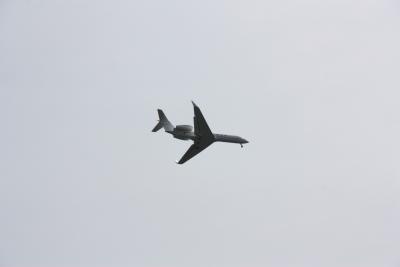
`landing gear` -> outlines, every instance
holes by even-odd
[[[240,144],[241,148],[243,148],[243,144]]]

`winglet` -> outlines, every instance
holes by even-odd
[[[196,106],[197,108],[197,106],[193,100],[190,101],[192,102],[193,106]]]

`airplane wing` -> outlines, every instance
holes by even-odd
[[[213,138],[213,135],[201,111],[197,105],[192,101],[194,108],[194,131],[196,135],[197,136],[202,137],[206,137]]]
[[[215,138],[208,125],[201,111],[197,105],[192,101],[194,108],[194,131],[197,138],[194,143],[177,163],[182,164],[192,158],[212,144],[214,142]]]
[[[213,141],[209,142],[211,141],[205,142],[204,141],[202,142],[194,143],[187,151],[183,156],[177,163],[180,164],[182,164],[189,160],[205,149],[213,143]]]

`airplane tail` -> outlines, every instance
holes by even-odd
[[[173,131],[174,127],[172,124],[167,118],[164,113],[161,109],[158,109],[159,121],[157,125],[156,125],[152,131],[152,132],[156,132],[160,130],[162,128],[164,128],[165,131]]]

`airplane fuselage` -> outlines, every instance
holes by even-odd
[[[191,140],[193,141],[198,140],[202,137],[201,136],[197,136],[193,131],[185,131],[181,130],[177,127],[172,131],[166,131],[171,134],[172,134],[174,138],[182,140]],[[232,135],[219,134],[215,134],[213,133],[214,138],[214,142],[224,142],[228,143],[245,144],[249,142],[245,139],[238,136]]]
[[[230,143],[245,144],[249,142],[245,139],[241,137],[233,135],[218,134],[214,134],[215,140],[217,142],[225,142]]]

